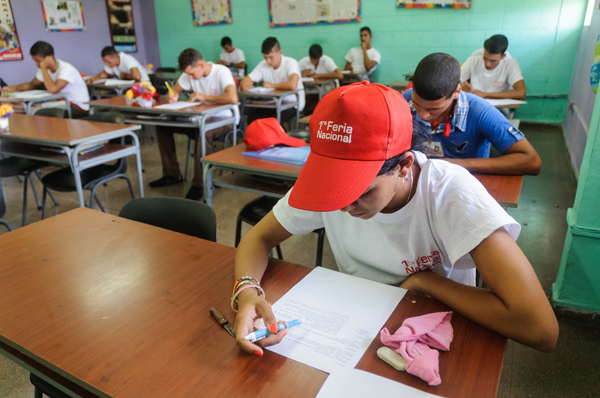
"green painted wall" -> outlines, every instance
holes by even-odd
[[[236,46],[244,50],[250,69],[262,59],[260,44],[265,37],[277,36],[285,54],[298,59],[306,55],[310,44],[319,43],[341,68],[345,64],[344,55],[350,47],[358,45],[359,27],[370,26],[373,32],[373,44],[382,55],[382,63],[373,76],[374,81],[382,83],[402,79],[402,73],[413,71],[421,57],[433,52],[448,52],[462,62],[475,50],[482,47],[484,39],[499,32],[509,37],[509,52],[520,62],[528,90],[528,104],[519,109],[517,116],[523,120],[558,123],[563,121],[567,103],[566,98],[544,98],[548,96],[566,96],[569,92],[587,0],[473,0],[471,10],[437,9],[411,9],[395,8],[395,0],[362,0],[362,22],[356,23],[275,28],[269,28],[268,0],[231,0],[233,24],[199,27],[192,26],[191,0],[154,0],[155,4],[162,66],[175,66],[178,54],[186,47],[198,48],[207,59],[217,59],[221,49],[219,43],[222,36],[229,35]]]

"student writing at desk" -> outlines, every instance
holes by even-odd
[[[371,44],[372,38],[372,34],[369,27],[362,27],[360,30],[360,39],[361,43],[359,47],[352,47],[345,56],[347,62],[344,69],[355,74],[365,74],[373,71],[381,62],[381,55]]]
[[[255,82],[263,82],[263,87],[284,90],[293,90],[297,89],[302,90],[297,94],[283,99],[284,102],[291,102],[296,100],[295,96],[299,95],[299,111],[304,110],[305,98],[299,65],[295,59],[283,55],[279,43],[275,37],[269,37],[263,41],[261,50],[264,58],[241,82],[240,87],[242,92],[248,92],[253,86]],[[249,113],[247,119],[248,124],[255,120],[270,117],[276,117],[276,109],[255,108]],[[280,123],[292,119],[296,114],[296,109],[286,109],[281,114]]]
[[[415,132],[415,140],[420,142],[418,148],[431,157],[443,157],[446,161],[458,164],[473,172],[490,174],[537,175],[541,169],[541,159],[535,150],[521,132],[515,127],[495,108],[486,101],[473,94],[463,92],[460,85],[460,66],[457,60],[448,54],[436,53],[427,56],[418,64],[413,77],[413,87],[402,94],[410,104]],[[490,159],[490,143],[503,155]]]
[[[246,65],[244,52],[240,48],[233,47],[231,38],[226,36],[222,38],[221,43],[223,50],[220,54],[220,59],[216,62],[219,64],[240,69],[244,69]]]
[[[72,64],[54,57],[54,49],[48,42],[38,41],[30,48],[30,54],[36,65],[39,68],[33,80],[13,86],[6,86],[2,88],[2,93],[17,91],[25,91],[34,89],[43,83],[47,91],[53,94],[59,93],[63,93],[70,102],[71,112],[72,118],[80,118],[88,114],[89,106],[87,103],[90,99],[87,87],[80,73]]]
[[[106,65],[102,71],[88,80],[91,83],[100,79],[105,79],[112,75],[116,76],[118,79],[127,80],[135,80],[136,82],[145,81],[150,81],[149,76],[137,59],[130,55],[123,52],[117,52],[114,47],[108,46],[101,51],[102,59]]]
[[[526,89],[524,80],[518,63],[515,59],[511,58],[507,51],[508,45],[508,39],[503,35],[493,35],[484,42],[484,48],[476,51],[467,59],[461,67],[461,85],[464,91],[472,93],[483,98],[498,99],[524,99],[526,96]]]
[[[302,58],[299,62],[299,66],[303,77],[312,77],[316,79],[336,79],[340,82],[343,78],[343,75],[331,57],[324,55],[322,47],[318,44],[313,44],[309,49],[309,56]],[[306,96],[306,103],[304,111],[304,114],[309,115],[313,112],[315,107],[319,100],[319,95],[314,93],[308,93]]]
[[[432,296],[468,318],[503,335],[540,350],[551,350],[557,342],[559,324],[532,267],[515,242],[520,226],[497,203],[468,171],[449,162],[427,159],[422,153],[411,151],[412,126],[409,106],[397,91],[381,85],[364,82],[341,87],[328,93],[318,104],[310,120],[311,152],[294,186],[259,223],[244,236],[237,250],[235,262],[236,287],[232,305],[238,309],[235,325],[236,342],[244,351],[261,356],[263,347],[278,343],[286,335],[284,330],[255,343],[244,341],[243,337],[257,328],[255,322],[261,317],[272,331],[277,320],[259,284],[268,263],[269,250],[293,234],[306,234],[318,228],[325,228],[338,268],[343,272]],[[474,288],[475,266],[490,289]]]
[[[189,101],[194,101],[224,104],[238,104],[238,97],[235,84],[231,72],[227,67],[207,62],[197,50],[189,48],[182,52],[178,58],[179,68],[183,72],[167,97],[169,103],[177,102],[182,91],[192,91]],[[177,157],[173,133],[177,132],[187,134],[195,139],[196,146],[194,150],[194,175],[191,186],[185,197],[188,199],[197,200],[203,196],[202,167],[201,159],[202,155],[201,141],[199,135],[198,127],[178,127],[156,126],[157,139],[163,170],[163,176],[149,183],[150,187],[156,188],[183,182]],[[229,125],[216,128],[205,133],[206,143],[205,150],[206,154],[212,153],[212,141],[232,130],[233,126]],[[231,117],[231,110],[225,110],[213,116],[217,118],[224,117]],[[239,109],[235,107],[236,124],[239,123]]]

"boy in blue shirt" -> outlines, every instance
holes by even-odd
[[[413,79],[413,89],[406,91],[403,95],[410,105],[414,125],[413,148],[423,151],[430,157],[439,157],[464,167],[472,172],[492,174],[539,174],[541,167],[541,160],[535,150],[520,131],[515,127],[495,108],[483,99],[469,93],[462,92],[460,84],[460,64],[453,56],[441,53],[427,55],[417,66]],[[499,157],[489,158],[490,144],[503,154]]]

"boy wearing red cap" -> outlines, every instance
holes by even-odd
[[[410,108],[398,92],[378,84],[364,82],[338,88],[325,96],[317,106],[310,122],[311,152],[294,187],[263,220],[245,235],[237,250],[235,275],[245,286],[260,280],[267,266],[269,250],[293,234],[303,234],[324,227],[340,271],[430,295],[474,321],[515,340],[541,350],[551,350],[557,342],[558,326],[554,314],[531,266],[515,242],[520,226],[497,203],[480,183],[463,168],[440,160],[429,160],[421,153],[411,151],[412,128]],[[262,347],[278,343],[285,333],[279,332],[253,344],[241,338],[254,330],[254,320],[262,318],[267,326],[277,321],[259,286],[255,289],[245,288],[237,296],[238,313],[235,326],[238,345],[247,352],[262,356]],[[474,288],[475,266],[487,284],[490,290]]]

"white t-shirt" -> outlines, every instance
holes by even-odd
[[[177,82],[185,91],[192,91],[201,94],[215,96],[224,94],[226,87],[230,85],[235,86],[231,71],[226,66],[215,64],[209,62],[212,68],[209,75],[200,79],[193,79],[186,73],[182,73]],[[230,110],[226,110],[213,115],[216,117],[230,117],[232,113]],[[236,105],[234,109],[236,124],[238,124],[240,119],[238,106]]]
[[[245,63],[245,58],[244,54],[242,50],[238,48],[236,48],[230,53],[229,53],[224,50],[221,51],[220,56],[220,60],[222,60],[228,63],[236,63],[236,64],[244,61]]]
[[[464,63],[461,67],[461,83],[469,79],[473,88],[485,92],[499,92],[508,91],[515,83],[523,78],[518,62],[507,54],[507,56],[499,62],[498,66],[492,70],[485,69],[483,58],[484,49],[481,49],[474,52]]]
[[[313,73],[318,74],[327,74],[332,73],[338,68],[332,58],[326,55],[322,55],[317,66],[316,71],[313,64],[312,64],[309,56],[302,58],[299,62],[299,66],[301,71],[308,69],[312,71]]]
[[[258,82],[262,81],[270,83],[284,83],[289,81],[292,74],[298,74],[298,82],[296,89],[302,90],[299,94],[299,111],[303,110],[305,103],[304,89],[302,81],[301,74],[298,62],[293,58],[282,55],[282,59],[279,68],[275,69],[268,65],[265,60],[261,61],[247,76],[253,81]],[[285,97],[283,102],[291,102],[296,101],[296,95]]]
[[[52,81],[63,80],[67,81],[68,83],[60,92],[65,95],[70,102],[78,106],[85,111],[89,111],[89,105],[85,103],[90,101],[88,90],[86,84],[77,69],[71,64],[65,61],[57,59],[58,67],[55,73],[49,72]],[[41,69],[38,69],[35,78],[43,83],[43,75]]]
[[[289,193],[277,203],[273,210],[276,218],[287,231],[293,234],[306,234],[318,228],[324,227],[338,267],[342,272],[396,286],[409,275],[418,271],[430,269],[439,274],[464,284],[475,285],[475,266],[469,252],[494,231],[503,226],[515,240],[520,231],[520,225],[500,207],[483,186],[465,168],[440,160],[429,160],[421,153],[415,151],[415,157],[421,169],[415,195],[406,206],[394,213],[388,214],[379,213],[369,220],[357,219],[342,211],[312,212],[293,208],[288,203]]]
[[[352,73],[365,73],[367,72],[364,65],[364,60],[363,51],[361,47],[352,47],[345,56],[346,60],[351,63]],[[367,50],[367,54],[370,60],[378,62],[376,63],[378,64],[369,71],[374,71],[381,62],[381,54],[373,47]]]
[[[132,68],[137,68],[141,75],[141,81],[150,81],[149,77],[145,70],[142,66],[137,59],[130,55],[123,52],[119,52],[120,62],[119,66],[112,68],[105,66],[104,71],[110,75],[116,75],[119,79],[121,73],[125,73],[130,74]]]

